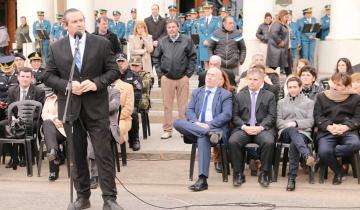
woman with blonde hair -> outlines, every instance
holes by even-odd
[[[129,47],[130,57],[140,57],[142,58],[142,62],[143,70],[150,73],[152,78],[154,77],[152,69],[151,60],[151,55],[150,55],[153,51],[153,42],[152,37],[153,36],[149,35],[147,27],[144,21],[138,21],[135,26],[133,35],[129,35]]]

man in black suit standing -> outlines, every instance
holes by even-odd
[[[268,187],[270,182],[269,175],[273,159],[274,148],[276,132],[275,130],[276,122],[276,109],[277,111],[275,96],[273,93],[263,88],[265,74],[261,68],[256,66],[248,70],[247,76],[248,82],[248,86],[235,95],[233,110],[233,116],[232,121],[235,126],[229,139],[231,158],[234,170],[233,177],[233,186],[239,186],[246,181],[243,173],[244,167],[243,152],[244,154],[245,145],[252,142],[258,144],[261,154],[261,172],[258,180],[261,186]]]
[[[166,35],[167,35],[166,28],[166,20],[162,17],[159,14],[159,5],[155,4],[151,6],[151,16],[148,17],[144,19],[145,22],[147,26],[149,34],[152,35],[154,48],[155,47],[157,47],[158,43],[158,39]]]
[[[65,11],[64,16],[65,27],[69,33],[68,37],[62,39],[50,46],[45,76],[45,84],[51,87],[58,92],[58,111],[60,120],[62,120],[66,99],[65,92],[73,58],[76,60],[74,79],[72,83],[72,102],[70,107],[71,119],[73,121],[74,169],[73,173],[74,185],[77,192],[77,200],[69,205],[68,210],[76,209],[85,209],[90,207],[90,178],[87,160],[87,133],[89,134],[95,151],[95,157],[99,172],[99,178],[102,195],[104,202],[103,209],[122,209],[116,202],[117,191],[115,181],[115,171],[114,158],[111,146],[111,135],[109,127],[109,107],[107,86],[120,77],[114,54],[109,41],[103,37],[90,34],[85,32],[85,21],[83,13],[76,9],[72,8]],[[75,32],[79,32],[82,34],[79,45],[79,51],[75,53]],[[68,137],[70,134],[70,128],[67,122],[64,127]]]

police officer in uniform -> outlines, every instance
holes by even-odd
[[[42,58],[41,53],[37,52],[34,52],[30,54],[29,53],[28,58],[30,61],[31,68],[33,71],[34,78],[33,79],[33,84],[37,86],[43,83],[44,82],[42,82],[45,70],[42,66]]]
[[[292,16],[292,10],[289,10],[289,22],[288,26],[290,30],[290,46],[292,59],[292,63],[294,64],[296,63],[297,53],[297,48],[298,50],[301,46],[300,33],[299,28],[297,23],[293,21]]]
[[[33,36],[36,38],[35,43],[35,48],[37,48],[38,42],[39,41],[37,31],[38,30],[40,29],[46,31],[46,32],[50,37],[51,29],[51,24],[49,20],[44,19],[44,11],[38,11],[37,13],[39,20],[35,21],[33,24]],[[41,49],[38,49],[43,56],[43,58],[45,61],[48,54],[49,40],[47,39],[42,39],[41,42]]]
[[[183,13],[179,13],[179,29],[180,33],[185,34],[186,32],[186,25],[185,14]]]
[[[142,82],[141,78],[138,74],[131,70],[129,64],[127,60],[127,55],[123,53],[119,53],[116,60],[120,70],[120,78],[121,80],[130,84],[133,85],[134,91],[134,111],[132,115],[132,125],[131,129],[128,134],[129,140],[128,138],[129,146],[129,147],[133,149],[133,151],[137,151],[140,149],[139,132],[139,119],[138,115],[139,111],[139,103],[141,99],[142,91]]]
[[[66,30],[64,29],[63,22],[63,15],[61,14],[57,14],[56,16],[57,22],[53,24],[51,32],[51,41],[53,42],[58,40],[66,36]]]
[[[94,20],[95,24],[94,22],[95,26],[95,30],[97,28],[97,24],[98,14],[99,14],[98,10],[94,10],[94,16],[95,22]]]
[[[307,8],[303,10],[303,13],[304,17],[298,20],[298,24],[299,30],[301,34],[300,39],[301,37],[301,57],[310,61],[311,64],[314,64],[314,54],[316,42],[316,33],[304,33],[302,32],[305,24],[315,24],[317,21],[315,17],[312,17],[312,8]]]
[[[14,63],[15,57],[11,55],[10,56],[6,56],[0,57],[0,71],[1,69],[0,76],[0,121],[5,124],[3,124],[4,127],[7,123],[7,115],[6,110],[8,106],[7,102],[8,94],[8,90],[11,86],[15,86],[18,85],[17,75],[15,71],[15,67]],[[21,147],[19,157],[20,155],[20,161],[19,161],[17,156],[15,161],[11,158],[9,162],[7,163],[5,167],[7,168],[11,168],[16,169],[18,164],[21,166],[25,166],[24,154],[23,150],[24,151],[23,147]],[[7,151],[11,154],[12,154],[13,148],[11,144],[4,144],[4,150],[0,147],[1,150],[6,151]],[[5,136],[4,129],[0,129],[1,134],[1,138]]]
[[[200,42],[199,45],[199,53],[200,61],[205,63],[204,64],[205,69],[209,68],[208,67],[208,63],[209,59],[208,54],[207,42],[206,40],[210,39],[210,38],[214,31],[220,28],[221,26],[221,22],[219,17],[215,16],[212,15],[213,9],[213,4],[209,2],[206,1],[203,6],[202,8],[203,8],[205,13],[205,17],[199,19],[199,25],[198,30]]]
[[[6,56],[0,57],[0,70],[1,68],[0,77],[0,120],[4,120],[6,117],[6,109],[7,107],[6,100],[8,96],[8,91],[9,87],[14,86],[18,84],[17,75],[15,69],[15,65],[14,63],[15,57],[11,55],[10,56]]]
[[[128,40],[128,37],[133,34],[136,21],[137,17],[137,12],[136,8],[132,8],[131,11],[131,19],[127,22],[126,29],[126,40]]]
[[[177,14],[177,9],[176,5],[170,5],[168,6],[169,16],[167,17],[167,21],[170,20],[174,20],[178,22],[178,23],[180,22],[178,17]]]
[[[221,7],[219,10],[219,16],[221,19],[221,20],[229,15],[229,12],[226,7]]]
[[[148,112],[151,107],[150,97],[150,93],[152,86],[152,80],[151,75],[150,73],[143,70],[142,65],[142,60],[141,56],[134,56],[129,60],[131,70],[136,73],[141,77],[142,83],[142,92],[141,99],[139,103],[139,113],[141,114],[142,118],[142,125],[146,124],[146,118],[145,114],[148,113]],[[144,127],[143,125],[143,128],[146,132],[146,126]],[[146,138],[146,136],[143,137]]]
[[[325,40],[328,35],[329,35],[330,29],[330,19],[331,9],[331,5],[326,5],[325,8],[325,17],[324,15],[321,19],[321,35],[320,40]]]
[[[121,13],[118,11],[113,11],[114,22],[109,22],[109,30],[115,34],[116,34],[119,41],[124,38],[125,34],[125,23],[120,21],[120,19]]]

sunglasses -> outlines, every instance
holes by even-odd
[[[125,62],[125,60],[119,60],[115,61],[120,63],[121,62]]]

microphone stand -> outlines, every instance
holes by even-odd
[[[67,137],[67,148],[68,152],[67,153],[70,164],[70,203],[73,203],[73,156],[74,152],[73,143],[73,130],[72,109],[72,84],[75,68],[76,55],[79,50],[79,38],[80,37],[76,36],[75,45],[76,45],[75,49],[74,56],[68,81],[65,94],[67,96],[66,101],[65,108],[63,116],[63,120],[62,122],[69,125],[70,131],[69,135]],[[70,104],[70,108],[69,110],[69,106]]]

